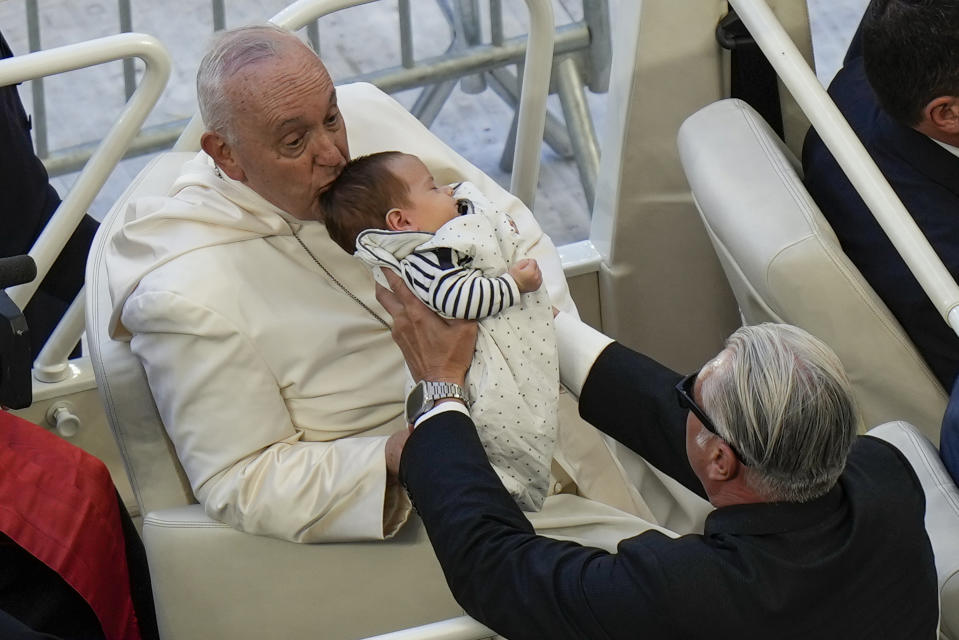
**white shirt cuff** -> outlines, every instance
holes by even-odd
[[[554,320],[556,331],[561,380],[568,389],[577,396],[581,394],[584,383],[593,365],[601,352],[614,340],[584,323],[571,314],[560,312]]]
[[[420,425],[424,421],[440,413],[448,411],[457,411],[462,413],[467,416],[470,416],[468,409],[460,402],[453,400],[442,400],[430,410],[422,414],[414,423],[414,429]]]

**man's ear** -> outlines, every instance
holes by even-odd
[[[245,173],[236,160],[233,148],[227,140],[220,134],[216,132],[206,131],[201,138],[201,147],[214,161],[218,167],[232,179],[241,182],[245,182]]]
[[[387,212],[386,217],[386,224],[388,229],[395,231],[413,231],[417,230],[416,226],[410,218],[406,210],[394,207]]]
[[[923,116],[934,132],[932,137],[939,139],[943,135],[953,139],[945,141],[956,145],[955,139],[959,139],[959,96],[940,96],[930,101],[923,110]],[[934,134],[939,132],[939,136]]]
[[[710,438],[708,457],[707,475],[711,480],[718,481],[725,481],[730,480],[736,477],[740,471],[740,463],[727,443],[718,437]]]

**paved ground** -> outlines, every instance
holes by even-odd
[[[146,124],[151,125],[190,116],[195,103],[193,76],[212,27],[212,9],[207,0],[132,0],[133,29],[153,34],[169,47],[174,65],[169,87]],[[123,104],[122,68],[119,62],[46,79],[50,148],[63,148],[103,137]],[[391,64],[398,58],[396,2],[382,2],[345,10],[320,22],[321,53],[336,79]],[[466,95],[458,88],[433,125],[434,131],[471,161],[506,185],[509,179],[497,166],[512,113],[490,90],[478,95]],[[540,222],[559,244],[583,238],[588,234],[588,215],[574,163],[545,149],[543,154],[542,185],[536,208]],[[116,33],[119,22],[116,3],[111,0],[44,0],[39,3],[42,46],[48,48]],[[826,82],[835,72],[867,0],[808,0],[819,77]],[[449,41],[449,31],[433,2],[414,1],[415,55],[420,58],[442,53]],[[25,1],[0,0],[0,28],[17,55],[28,52]],[[288,3],[284,0],[231,0],[227,3],[227,27],[266,20]],[[94,216],[103,217],[112,201],[148,160],[147,156],[122,162],[91,209]],[[507,31],[521,32],[525,8],[521,0],[505,0]],[[581,19],[580,1],[554,0],[558,25]],[[588,94],[598,133],[602,133],[606,96]],[[75,176],[55,178],[55,185],[62,193],[68,190]],[[30,110],[30,91],[25,84],[20,93]],[[396,96],[409,106],[416,91]],[[609,0],[614,22],[619,2],[634,0]]]

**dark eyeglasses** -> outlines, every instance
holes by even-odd
[[[734,454],[741,464],[747,464],[736,448],[726,439],[721,435],[715,425],[706,413],[696,402],[693,397],[693,390],[698,374],[698,370],[683,378],[675,387],[679,406],[690,411],[696,416],[706,429],[724,441]]]

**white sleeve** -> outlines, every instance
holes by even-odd
[[[443,263],[434,250],[409,254],[401,262],[404,277],[413,292],[433,309],[450,318],[477,320],[496,314],[520,301],[521,294],[513,277],[509,273],[496,277],[483,276],[482,270],[458,266],[455,252],[451,251],[453,264]]]
[[[556,334],[561,382],[576,396],[580,395],[586,379],[593,365],[600,354],[614,340],[569,314],[560,312],[554,320]]]
[[[400,486],[387,488],[385,461],[386,437],[352,437],[326,442],[302,442],[272,373],[244,334],[219,314],[172,292],[135,293],[126,301],[122,321],[134,334],[130,345],[143,364],[159,411],[195,494],[210,516],[247,532],[302,542],[379,539],[393,534],[405,520],[410,508]]]
[[[562,311],[578,317],[578,313],[570,295],[560,259],[553,242],[542,230],[529,209],[517,198],[440,140],[395,100],[371,84],[355,83],[336,87],[338,102],[346,123],[351,155],[356,156],[384,150],[397,150],[416,155],[429,167],[438,185],[466,181],[471,182],[501,210],[507,213],[515,222],[520,235],[519,250],[523,255],[537,260],[552,304]]]

